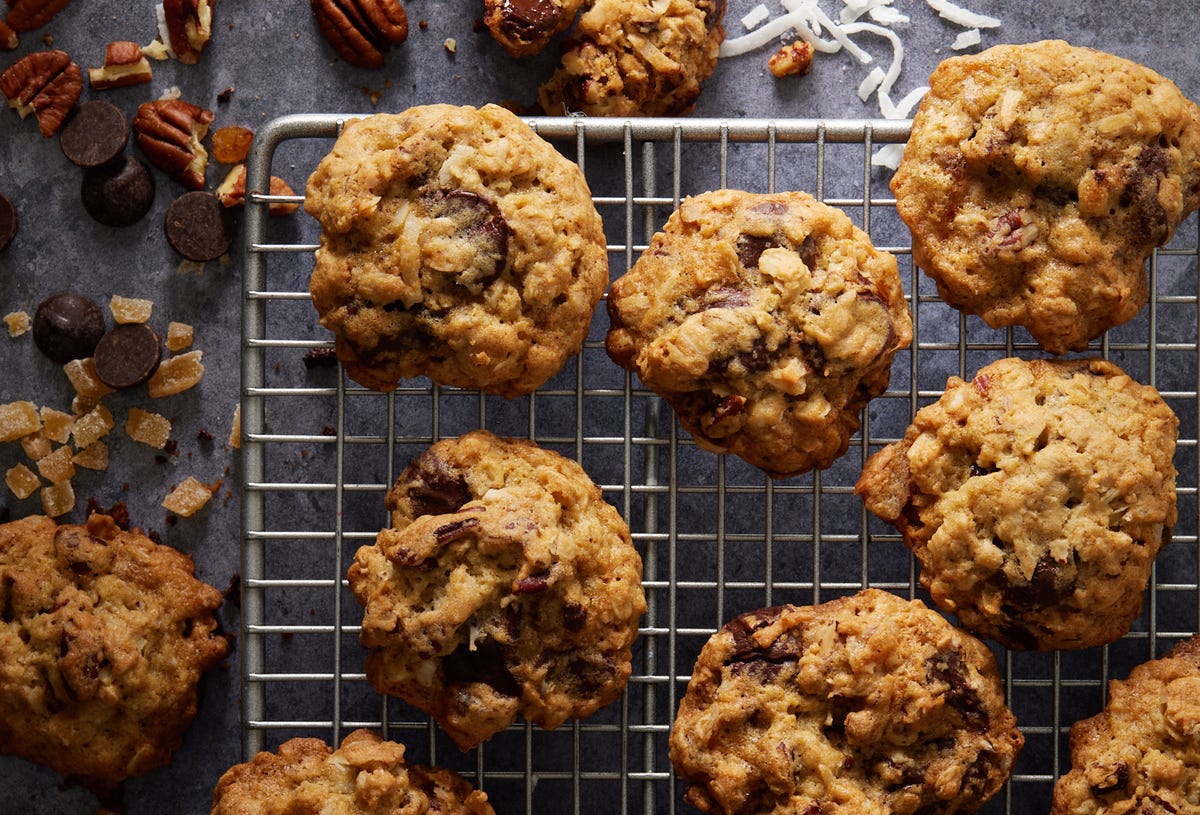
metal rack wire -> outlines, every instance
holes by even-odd
[[[307,284],[317,229],[311,218],[268,219],[268,204],[294,198],[250,194],[247,205],[242,364],[243,492],[242,748],[248,755],[299,734],[336,741],[355,727],[370,727],[408,745],[410,759],[455,768],[489,793],[498,812],[686,812],[666,755],[667,733],[703,641],[729,617],[767,604],[822,601],[868,585],[922,597],[914,565],[895,532],[870,518],[851,491],[863,463],[876,449],[902,435],[915,410],[939,396],[948,375],[965,376],[999,356],[1039,356],[1037,348],[1022,331],[993,331],[947,307],[911,263],[908,239],[887,190],[887,174],[870,164],[875,146],[905,140],[908,122],[777,120],[595,120],[568,118],[529,120],[540,133],[583,167],[605,223],[613,277],[625,272],[683,196],[723,185],[753,190],[804,189],[847,212],[880,246],[898,255],[914,319],[914,346],[896,357],[891,388],[871,403],[848,454],[828,470],[774,483],[737,460],[697,449],[657,398],[603,355],[605,321],[599,308],[583,352],[539,392],[512,402],[414,380],[387,396],[357,387],[335,368],[307,367],[311,351],[330,345],[309,303]],[[649,610],[643,621],[631,680],[623,699],[591,718],[548,733],[520,724],[464,755],[419,711],[376,695],[365,680],[357,637],[359,613],[343,579],[355,548],[370,541],[387,520],[382,495],[409,459],[434,440],[480,427],[532,439],[580,461],[629,523],[644,561]],[[1194,216],[1150,262],[1151,301],[1135,321],[1112,331],[1092,349],[1160,390],[1179,416],[1179,526],[1158,561],[1143,614],[1130,634],[1110,646],[1073,653],[1026,654],[995,649],[1010,701],[1028,741],[1010,783],[983,812],[1046,812],[1053,781],[1069,767],[1065,736],[1072,722],[1102,708],[1106,682],[1197,630],[1200,605],[1197,520],[1200,307],[1196,288],[1200,238]],[[343,115],[296,115],[262,127],[251,153],[247,189],[267,190],[269,175],[308,174],[339,132]]]

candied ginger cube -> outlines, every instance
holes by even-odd
[[[71,360],[63,366],[67,376],[79,397],[85,402],[96,403],[105,396],[116,391],[101,381],[96,372],[93,358]]]
[[[4,315],[3,319],[7,326],[10,337],[17,337],[22,335],[28,331],[31,325],[29,315],[23,311],[15,311]]]
[[[201,379],[205,370],[201,360],[203,353],[200,349],[165,359],[148,382],[148,392],[151,397],[158,398],[179,393],[196,385]]]
[[[144,323],[148,321],[152,312],[153,302],[147,299],[127,298],[117,295],[113,295],[110,301],[110,310],[116,323],[120,324],[129,323]]]
[[[75,470],[72,460],[72,449],[65,445],[37,461],[37,466],[40,474],[54,485],[68,480],[74,476]]]
[[[41,499],[44,511],[47,516],[54,518],[68,513],[74,508],[75,500],[75,495],[70,481],[65,481],[42,488]]]
[[[106,470],[109,462],[109,454],[107,445],[101,441],[97,441],[76,453],[72,460],[77,466],[93,470]]]
[[[178,352],[190,346],[193,341],[193,327],[188,324],[177,322],[170,322],[168,325],[167,334],[165,342],[167,349],[173,352]]]
[[[27,401],[16,401],[8,404],[0,404],[0,442],[12,441],[36,432],[41,429],[42,423],[34,403]]]
[[[40,412],[43,425],[43,432],[48,439],[59,444],[64,444],[69,440],[74,417],[69,414],[43,405]]]
[[[5,482],[16,497],[23,500],[33,494],[41,485],[41,481],[33,471],[23,464],[17,464],[6,472]]]
[[[161,505],[168,510],[183,517],[189,517],[208,503],[214,491],[208,486],[189,476],[167,495]]]
[[[171,422],[165,417],[136,407],[130,407],[125,429],[130,438],[158,449],[163,449],[169,439],[172,426]]]
[[[98,405],[89,412],[77,418],[71,427],[76,449],[82,450],[88,447],[107,434],[114,427],[115,423],[110,411],[102,405]]]
[[[34,461],[39,461],[52,452],[53,448],[52,442],[46,437],[43,430],[37,433],[26,436],[20,439],[20,443],[28,458]]]

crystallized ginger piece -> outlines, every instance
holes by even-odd
[[[49,517],[54,518],[68,513],[74,508],[75,500],[75,495],[70,481],[64,481],[41,489],[41,497],[44,513]]]
[[[75,469],[72,460],[72,449],[68,446],[62,446],[37,461],[38,470],[42,477],[54,484],[59,484],[74,477]]]
[[[203,353],[200,349],[165,359],[148,382],[148,392],[153,399],[176,394],[189,389],[197,384],[201,379],[205,370],[201,360]]]
[[[169,351],[176,352],[180,351],[190,346],[193,341],[193,327],[188,324],[176,322],[169,322],[165,343]]]
[[[9,336],[14,338],[22,335],[30,329],[30,319],[28,314],[23,311],[15,311],[4,315],[3,319],[7,326],[8,330]]]
[[[130,407],[125,429],[130,438],[150,446],[156,449],[163,449],[169,439],[172,426],[170,421],[166,417],[134,407]]]
[[[167,510],[183,517],[189,517],[208,503],[212,496],[213,492],[209,487],[189,476],[165,497],[161,505]]]
[[[11,491],[17,498],[22,500],[29,497],[41,486],[41,481],[33,471],[23,464],[17,464],[6,472],[5,481]]]
[[[95,405],[105,396],[116,391],[101,381],[96,372],[93,358],[71,360],[63,366],[65,372],[81,401]]]
[[[133,323],[144,323],[148,321],[152,313],[153,301],[144,299],[128,298],[117,295],[113,295],[110,301],[110,310],[116,323],[120,324]]]
[[[31,460],[36,462],[47,456],[52,452],[53,448],[52,442],[45,435],[43,430],[36,433],[20,438],[20,443],[27,457]]]
[[[110,411],[102,405],[97,405],[91,411],[77,418],[72,426],[72,434],[74,438],[75,447],[80,450],[85,449],[107,434],[114,427],[115,423]]]
[[[8,404],[0,404],[0,442],[9,442],[39,431],[43,426],[36,407],[31,401],[16,401]]]
[[[97,441],[76,453],[72,460],[75,465],[88,469],[102,471],[107,469],[109,461],[108,447],[103,441]]]
[[[42,405],[40,412],[43,425],[43,434],[52,441],[63,445],[69,440],[74,419],[73,415]]]

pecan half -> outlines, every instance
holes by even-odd
[[[203,190],[208,159],[208,154],[201,141],[205,136],[213,119],[213,112],[178,99],[162,99],[140,105],[133,121],[133,127],[138,145],[151,163],[191,190]]]
[[[175,57],[181,62],[187,64],[194,64],[198,62],[200,54],[211,37],[213,13],[213,0],[162,0],[162,12],[161,27],[165,29],[166,39]]]
[[[106,46],[105,59],[102,67],[88,70],[89,81],[94,89],[101,90],[129,86],[152,81],[152,69],[139,44],[128,41],[113,41]]]
[[[17,32],[10,27],[6,22],[0,19],[0,50],[4,50],[8,51],[16,49],[19,44],[19,38]]]
[[[17,61],[0,75],[0,90],[23,119],[34,112],[43,136],[49,137],[55,134],[77,102],[82,90],[82,73],[64,51],[53,50],[32,53]]]
[[[406,40],[408,32],[407,15],[398,0],[311,0],[311,7],[320,31],[341,58],[353,65],[366,68],[381,68],[385,53],[391,45],[399,45]]]
[[[10,8],[6,20],[7,25],[14,31],[24,33],[40,27],[45,24],[68,4],[69,0],[10,0],[9,4]]]

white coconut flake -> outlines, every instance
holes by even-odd
[[[765,4],[759,3],[740,19],[744,29],[751,30],[756,28],[769,18],[770,14]]]
[[[899,24],[906,24],[910,22],[910,18],[890,6],[879,6],[871,9],[868,13],[871,19],[880,24],[889,26]]]
[[[878,96],[882,114],[885,119],[903,119],[908,117],[912,110],[930,89],[926,85],[914,89],[907,94],[897,103],[893,103],[888,93],[881,89]]]
[[[850,53],[863,64],[868,64],[872,62],[872,56],[851,40],[849,35],[851,32],[849,26],[841,26],[826,14],[817,6],[813,6],[813,12],[818,23],[828,29],[830,35]],[[863,26],[868,24],[856,23],[851,25]]]
[[[876,65],[867,75],[860,84],[858,90],[858,95],[861,101],[865,103],[869,99],[870,95],[876,91],[885,78],[885,72]]]
[[[875,34],[889,40],[893,47],[893,58],[879,89],[881,93],[889,93],[898,77],[901,69],[904,55],[904,46],[899,36],[889,29],[870,23],[860,23],[847,24],[843,29],[847,34],[866,32]]]
[[[961,50],[975,46],[980,44],[981,40],[980,30],[977,28],[972,28],[959,34],[955,39],[951,46],[952,50]]]
[[[871,162],[872,166],[879,167],[884,167],[893,170],[897,169],[903,156],[904,144],[889,144],[880,148],[872,155]]]
[[[1001,26],[1001,21],[996,18],[976,13],[957,5],[949,0],[926,0],[927,4],[943,18],[949,22],[967,28],[995,28]]]

